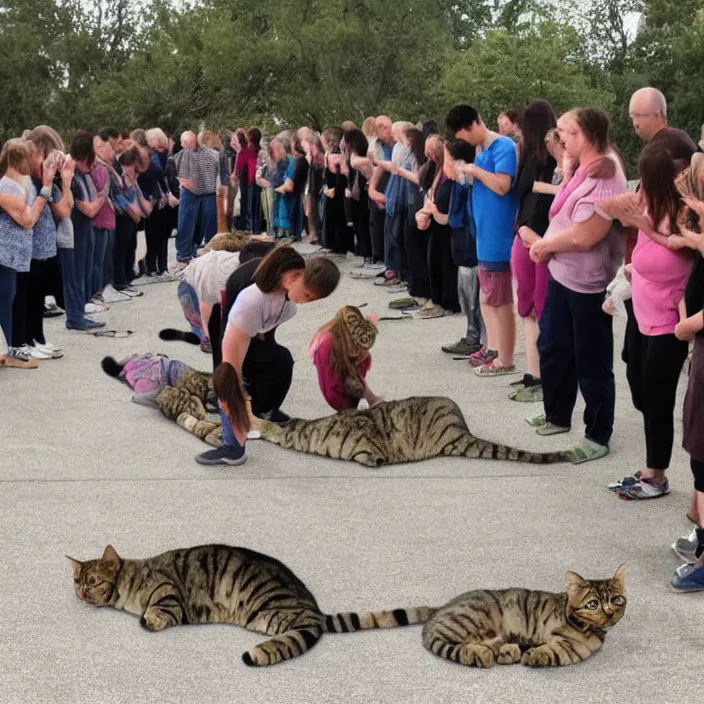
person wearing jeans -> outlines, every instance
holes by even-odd
[[[13,344],[13,305],[17,289],[17,274],[30,271],[33,246],[33,228],[51,197],[53,179],[58,163],[56,155],[52,154],[43,165],[42,176],[42,186],[31,206],[27,204],[26,180],[32,169],[32,159],[35,151],[31,142],[12,138],[6,142],[0,154],[0,322],[8,347],[7,353],[0,357],[0,364],[8,367],[25,368],[36,368],[37,362],[28,352]]]
[[[173,157],[181,187],[178,217],[178,227],[176,239],[177,263],[174,272],[181,272],[190,260],[196,256],[196,227],[200,229],[201,241],[207,243],[217,231],[217,211],[216,196],[217,178],[219,170],[219,153],[208,147],[198,145],[196,135],[192,132],[184,132],[181,138],[183,149]]]
[[[275,341],[275,329],[295,316],[297,304],[303,304],[326,297],[332,293],[339,282],[340,272],[334,263],[322,256],[306,260],[291,247],[284,245],[276,248],[262,259],[253,259],[240,266],[231,276],[227,284],[223,318],[227,323],[221,345],[212,338],[213,358],[219,367],[220,361],[229,363],[237,372],[243,385],[251,396],[252,412],[256,415],[275,422],[285,421],[289,417],[280,410],[290,387],[292,377],[293,359],[289,351]],[[203,453],[196,458],[197,463],[204,465],[240,465],[247,461],[243,443],[238,441],[234,433],[224,429],[230,422],[227,413],[220,413],[223,420],[223,447]]]

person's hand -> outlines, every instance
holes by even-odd
[[[380,320],[380,316],[377,314],[368,314],[366,317],[368,321],[372,323],[373,325],[377,326]]]
[[[431,220],[431,215],[424,209],[420,209],[422,210],[417,211],[415,217],[417,226],[419,230],[423,231],[429,229]]]
[[[680,226],[681,236],[688,247],[702,251],[704,247],[704,236],[695,232],[688,228]]]
[[[333,199],[335,195],[335,189],[336,188],[333,187],[329,188],[325,188],[323,192],[326,197],[330,199]]]
[[[181,187],[189,191],[194,192],[196,187],[195,181],[192,179],[183,178],[179,178],[179,183]]]
[[[142,216],[142,212],[140,208],[134,204],[130,204],[128,207],[128,213],[133,220],[136,221],[140,220]]]
[[[285,194],[286,192],[286,191],[283,185],[275,189],[275,192],[281,194]]]
[[[687,197],[682,199],[685,204],[700,217],[704,217],[704,202],[691,197]]]
[[[626,264],[624,268],[624,275],[626,279],[628,282],[632,282],[632,264]]]
[[[386,199],[384,195],[378,192],[374,192],[369,194],[369,196],[372,200],[375,203],[379,206],[385,205]]]
[[[472,163],[459,167],[459,171],[465,174],[468,178],[472,179],[476,178],[477,171],[477,167]]]
[[[540,236],[534,231],[530,228],[524,225],[520,227],[518,231],[518,235],[526,248],[530,248],[534,243],[540,239]]]
[[[48,187],[52,185],[56,172],[59,167],[60,159],[60,154],[53,150],[46,158],[43,163],[42,170],[42,184],[44,187]]]
[[[668,236],[667,241],[667,248],[673,251],[677,251],[684,248],[688,248],[690,245],[686,238],[680,235],[673,235]]]
[[[179,199],[175,197],[172,193],[168,193],[166,198],[167,202],[168,205],[173,208],[177,207],[179,204]]]
[[[677,324],[674,331],[675,335],[678,340],[683,341],[689,342],[694,339],[696,332],[689,323],[689,319],[685,319]]]
[[[538,263],[543,262],[551,256],[548,243],[542,238],[540,238],[531,245],[530,250],[530,257],[533,262]]]
[[[61,172],[62,183],[65,187],[70,185],[73,179],[75,172],[76,165],[75,162],[71,156],[67,156],[63,162]]]

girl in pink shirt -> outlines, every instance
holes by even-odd
[[[621,499],[632,500],[655,498],[669,494],[669,485],[665,473],[670,464],[674,435],[674,411],[680,374],[688,353],[688,342],[677,339],[675,329],[680,320],[683,296],[693,265],[692,254],[671,251],[667,245],[669,235],[679,233],[678,221],[682,205],[674,180],[687,163],[679,163],[672,158],[672,144],[653,141],[643,150],[639,163],[642,193],[647,210],[629,223],[639,227],[638,240],[631,260],[632,302],[636,325],[629,322],[626,334],[625,360],[627,365],[627,376],[634,406],[643,414],[646,446],[646,469],[609,486]],[[688,148],[684,138],[682,148]],[[693,143],[690,150],[694,154]]]
[[[371,406],[383,400],[371,391],[366,381],[366,377],[371,366],[371,356],[369,352],[375,341],[377,332],[375,316],[364,317],[358,308],[351,306],[344,306],[337,313],[333,319],[319,329],[309,348],[309,353],[317,369],[320,388],[327,403],[338,412],[349,409],[356,409],[361,399],[366,399]]]

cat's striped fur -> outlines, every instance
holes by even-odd
[[[611,580],[587,581],[571,571],[566,576],[567,592],[558,594],[522,589],[512,589],[493,591],[473,591],[463,594],[435,612],[424,626],[422,637],[424,646],[436,655],[465,665],[487,668],[497,664],[512,664],[520,662],[531,667],[563,666],[580,662],[597,652],[603,644],[606,629],[613,627],[623,616],[626,605],[624,573],[622,566]]]
[[[220,421],[211,421],[204,419],[200,419],[186,412],[182,412],[177,416],[176,421],[177,425],[200,439],[210,445],[217,448],[222,447],[222,426]]]
[[[350,410],[316,420],[293,419],[281,424],[257,419],[253,419],[253,427],[261,432],[262,438],[286,448],[333,458],[354,461],[369,467],[378,467],[388,464],[410,462],[445,456],[494,459],[499,459],[542,464],[568,461],[566,452],[537,453],[524,451],[475,437],[470,432],[461,411],[455,402],[446,397],[415,397],[381,403],[366,410]]]
[[[426,607],[389,611],[327,615],[321,612],[312,594],[290,569],[274,558],[243,548],[221,545],[205,545],[191,548],[173,550],[145,560],[120,559],[113,547],[108,545],[101,559],[82,562],[70,558],[74,568],[74,587],[78,598],[98,606],[111,606],[140,616],[140,625],[151,631],[160,631],[173,626],[189,624],[224,623],[234,624],[271,637],[241,655],[245,664],[258,666],[271,665],[299,656],[315,645],[323,633],[344,633],[367,629],[396,627],[424,623],[433,612]]]

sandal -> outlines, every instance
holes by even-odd
[[[494,359],[486,364],[479,366],[474,369],[474,373],[479,377],[492,377],[515,374],[516,373],[516,369],[515,365],[496,365]]]
[[[567,452],[567,459],[574,464],[580,464],[602,458],[609,454],[609,447],[605,445],[601,445],[587,438],[583,438],[582,442],[578,446]]]
[[[542,386],[539,384],[534,384],[529,386],[517,386],[508,396],[509,400],[520,402],[543,402],[543,395]]]
[[[570,427],[559,426],[551,422],[546,422],[543,426],[536,428],[536,434],[545,437],[570,432]]]
[[[132,330],[110,330],[102,329],[104,330],[99,330],[89,333],[96,337],[123,338],[127,338],[134,334]]]

